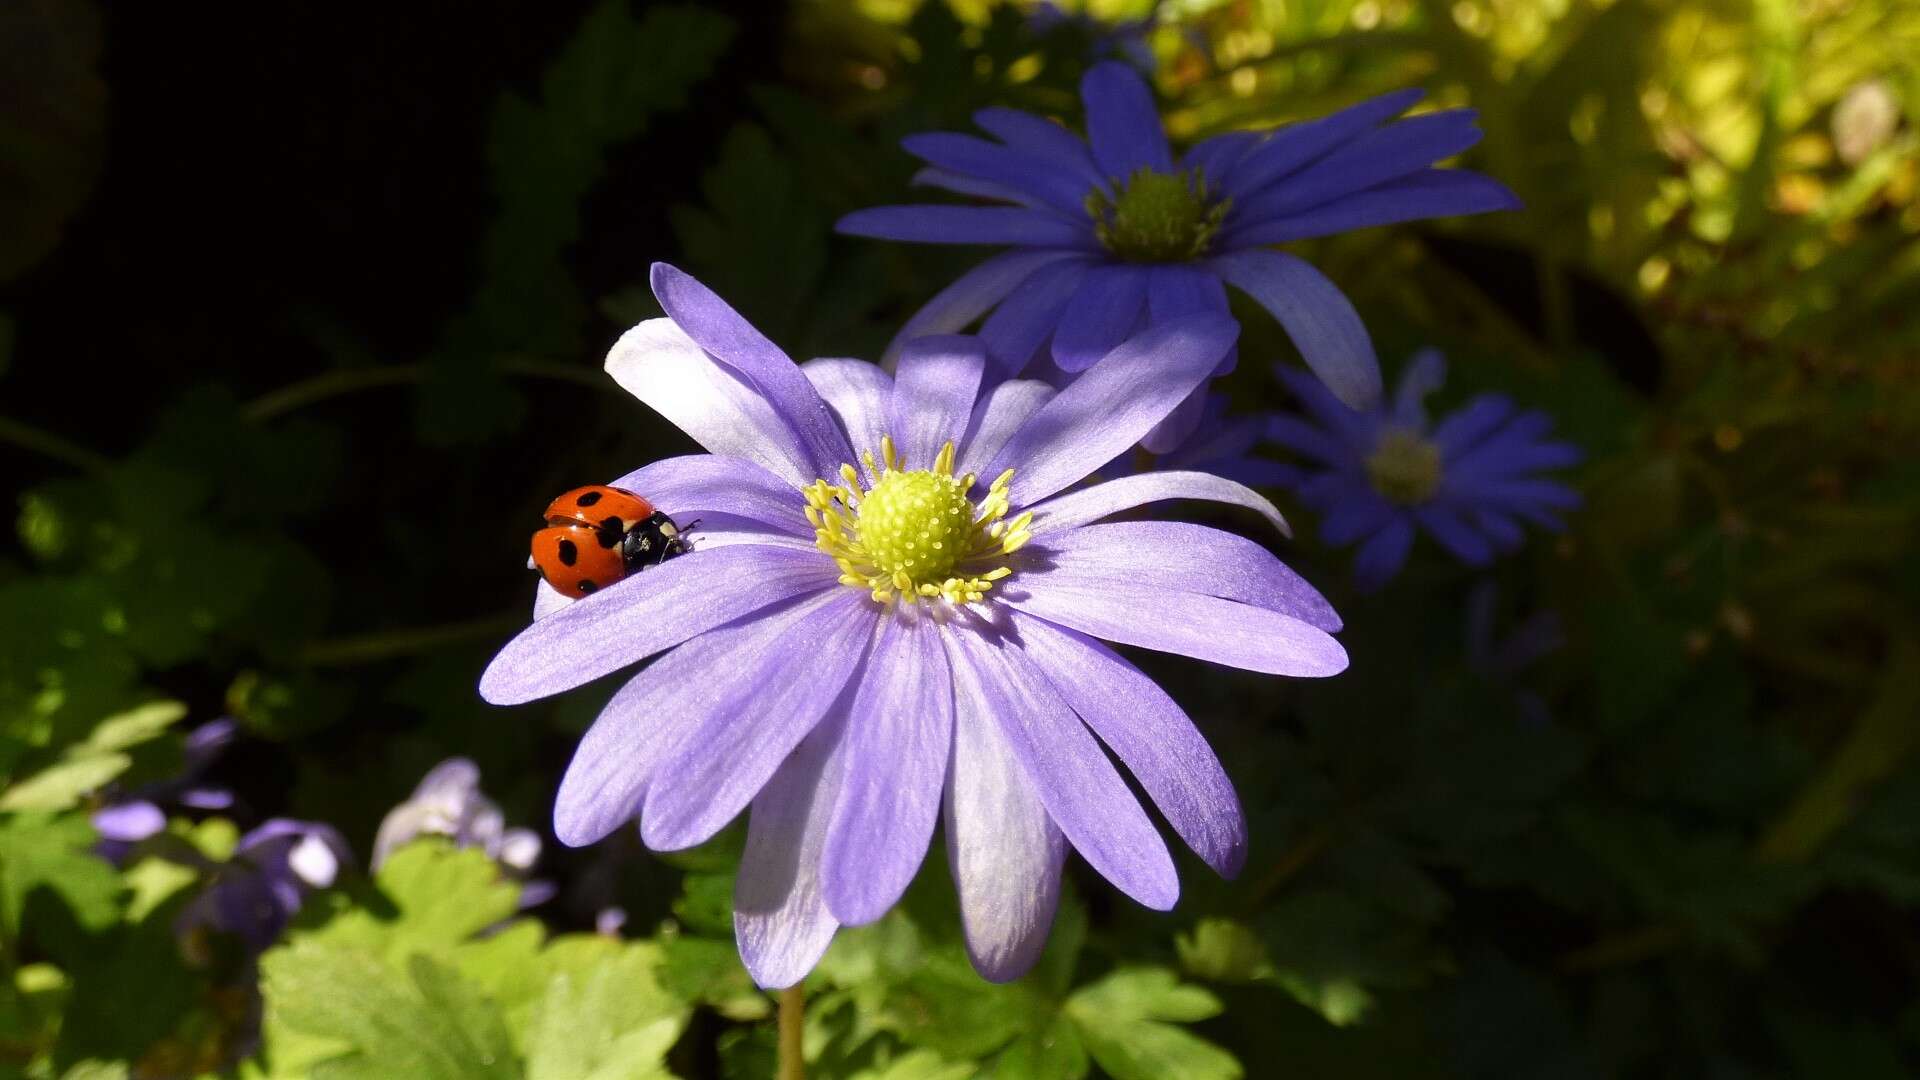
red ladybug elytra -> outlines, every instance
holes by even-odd
[[[533,533],[531,547],[534,564],[548,583],[564,595],[577,597],[588,594],[688,550],[679,527],[645,498],[625,489],[593,484],[570,491],[553,500],[544,513],[548,526]]]

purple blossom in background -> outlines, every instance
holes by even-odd
[[[1211,314],[1171,320],[1124,342],[1063,391],[1038,381],[989,382],[987,351],[976,338],[936,337],[907,343],[895,375],[854,359],[795,363],[704,286],[669,266],[655,265],[653,291],[668,316],[629,330],[606,361],[615,380],[711,451],[657,462],[616,481],[681,521],[699,520],[690,552],[576,600],[539,585],[535,622],[500,651],[479,683],[486,700],[507,705],[557,694],[658,655],[614,695],[578,748],[556,799],[555,830],[565,844],[590,844],[637,817],[643,841],[658,851],[697,846],[752,806],[735,896],[736,937],[747,968],[762,987],[791,986],[813,966],[839,927],[875,921],[894,904],[919,868],[941,814],[969,952],[983,976],[1010,980],[1036,961],[1052,919],[1069,846],[1122,891],[1155,910],[1173,906],[1179,888],[1168,847],[1106,753],[1111,749],[1181,837],[1218,873],[1234,875],[1245,861],[1245,824],[1237,798],[1215,755],[1179,705],[1099,638],[1269,673],[1324,677],[1345,668],[1338,618],[1319,594],[1255,542],[1207,527],[1159,521],[1099,522],[1119,512],[1166,499],[1206,499],[1246,506],[1281,524],[1270,503],[1245,486],[1203,473],[1162,471],[1078,487],[1205,383],[1235,339],[1233,322]]]
[[[480,791],[480,769],[471,761],[460,757],[442,762],[427,773],[407,800],[394,808],[384,817],[377,832],[370,866],[377,871],[393,853],[424,834],[449,837],[457,847],[477,847],[497,862],[508,876],[524,883],[520,906],[528,908],[551,898],[555,889],[551,882],[526,880],[543,847],[539,835],[528,829],[507,827],[501,808]]]
[[[351,853],[340,834],[328,825],[285,819],[271,819],[241,837],[230,860],[216,868],[211,879],[181,913],[177,926],[185,936],[205,929],[237,936],[255,955],[273,945],[310,892],[332,886],[342,865],[351,862]]]
[[[1317,382],[1289,369],[1277,370],[1306,410],[1306,417],[1278,416],[1269,420],[1268,438],[1308,460],[1282,479],[1303,503],[1321,513],[1320,536],[1331,546],[1359,545],[1354,571],[1361,588],[1375,589],[1396,575],[1406,563],[1417,530],[1425,532],[1462,563],[1479,567],[1523,544],[1522,521],[1556,531],[1565,528],[1558,514],[1581,505],[1577,491],[1535,474],[1579,463],[1584,454],[1570,443],[1550,441],[1552,418],[1539,411],[1520,411],[1503,394],[1481,394],[1436,424],[1430,424],[1423,404],[1425,396],[1444,382],[1445,362],[1438,352],[1426,349],[1409,361],[1392,401],[1362,412],[1348,408]]]
[[[126,861],[135,845],[165,829],[168,816],[165,807],[178,806],[200,810],[223,810],[232,806],[233,796],[227,789],[200,784],[200,777],[226,747],[231,744],[237,732],[237,723],[231,718],[219,718],[197,727],[186,736],[182,769],[175,777],[140,787],[117,796],[91,815],[91,823],[99,835],[94,852],[117,865]]]
[[[1091,43],[1090,59],[1099,60],[1111,58],[1121,59],[1144,73],[1152,73],[1158,66],[1149,39],[1158,21],[1157,11],[1140,18],[1108,22],[1085,12],[1070,12],[1050,0],[1042,0],[1028,14],[1027,29],[1040,38],[1068,29],[1082,32]],[[1191,38],[1205,45],[1204,33],[1190,29],[1184,32]]]
[[[1124,63],[1106,62],[1091,68],[1081,83],[1089,134],[1086,140],[1049,119],[1002,107],[976,112],[975,121],[998,141],[945,131],[911,136],[902,145],[928,164],[916,178],[919,183],[1011,205],[924,205],[875,207],[848,214],[836,226],[843,233],[900,241],[1013,246],[958,278],[911,318],[895,341],[961,330],[978,319],[996,378],[1018,374],[1038,362],[1060,379],[1074,377],[1144,327],[1196,313],[1228,314],[1227,284],[1247,293],[1281,322],[1311,368],[1341,400],[1361,409],[1375,405],[1382,385],[1370,338],[1351,304],[1337,286],[1307,262],[1270,245],[1396,222],[1517,208],[1519,200],[1502,184],[1474,172],[1432,168],[1433,163],[1468,149],[1481,138],[1472,110],[1449,110],[1395,121],[1422,96],[1417,89],[1388,94],[1321,118],[1269,132],[1238,131],[1206,139],[1177,159],[1171,150],[1146,81]],[[1142,441],[1159,454],[1184,442],[1199,423],[1206,395],[1200,386]],[[1232,351],[1220,358],[1218,374],[1232,369]]]
[[[1504,637],[1496,639],[1496,618],[1499,596],[1498,586],[1491,579],[1477,582],[1467,596],[1466,659],[1468,668],[1491,684],[1508,690],[1524,722],[1534,726],[1545,726],[1551,719],[1544,698],[1519,683],[1519,675],[1527,668],[1565,645],[1565,633],[1558,613],[1548,610],[1535,611],[1510,629]]]

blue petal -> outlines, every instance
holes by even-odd
[[[1123,179],[1142,168],[1171,173],[1173,165],[1171,151],[1148,85],[1135,70],[1124,63],[1109,61],[1094,66],[1081,78],[1081,93],[1085,106],[1089,137],[1096,165],[1108,178]]]
[[[973,176],[932,167],[919,169],[910,179],[910,185],[918,187],[932,187],[971,197],[1013,203],[1037,210],[1053,211],[1044,201],[1025,192]]]
[[[1042,158],[1025,154],[978,137],[955,133],[935,132],[908,136],[901,144],[906,150],[931,165],[951,172],[977,177],[1008,188],[1028,193],[1073,217],[1085,217],[1084,203],[1088,188],[1084,180]]]
[[[1370,489],[1360,489],[1334,506],[1323,518],[1320,527],[1320,538],[1330,546],[1346,546],[1383,528],[1404,513],[1400,509]]]
[[[1071,299],[1080,286],[1092,263],[1088,260],[1076,258],[1058,262],[1037,271],[995,309],[979,331],[1000,377],[1010,377],[1025,369],[1036,353],[1054,333]]]
[[[1476,113],[1471,110],[1454,110],[1406,119],[1358,138],[1306,168],[1263,191],[1234,203],[1233,220],[1248,222],[1297,213],[1328,203],[1336,198],[1421,172],[1436,161],[1461,153],[1480,141],[1481,133],[1475,125]]]
[[[1432,441],[1442,452],[1443,458],[1454,460],[1505,422],[1514,410],[1512,402],[1501,394],[1481,394],[1472,399],[1463,407],[1440,422],[1433,430]]]
[[[1358,412],[1340,401],[1313,374],[1290,367],[1275,365],[1274,374],[1314,419],[1331,434],[1349,446],[1349,460],[1356,463],[1372,451],[1377,442],[1381,426],[1380,414],[1376,412]]]
[[[1224,284],[1216,274],[1190,265],[1169,264],[1153,266],[1149,271],[1148,288],[1149,323],[1158,323],[1187,314],[1204,313],[1230,314]],[[1205,383],[1142,439],[1141,446],[1152,453],[1163,454],[1179,448],[1199,427],[1205,411],[1207,388]],[[1237,348],[1229,350],[1215,374],[1228,373],[1237,362]]]
[[[1001,107],[992,107],[977,111],[973,118],[980,127],[1001,140],[1011,148],[1048,162],[1083,181],[1088,191],[1096,187],[1106,190],[1106,185],[1094,163],[1091,152],[1083,139],[1058,123],[1023,111]]]
[[[1421,349],[1408,362],[1401,374],[1396,387],[1392,412],[1394,421],[1400,425],[1424,432],[1426,425],[1426,416],[1423,403],[1426,396],[1444,383],[1446,372],[1445,358],[1437,349]]]
[[[1093,365],[1134,333],[1142,323],[1146,308],[1148,273],[1144,268],[1128,265],[1110,265],[1091,268],[1067,307],[1054,336],[1052,351],[1053,359],[1066,372],[1080,372]]]
[[[1364,591],[1375,590],[1399,573],[1404,566],[1414,538],[1414,529],[1410,520],[1396,520],[1369,539],[1355,555],[1354,572],[1357,586]]]
[[[1276,131],[1259,146],[1246,152],[1234,169],[1222,179],[1226,193],[1237,198],[1257,191],[1273,181],[1298,169],[1376,126],[1404,112],[1423,96],[1423,90],[1408,89],[1373,98],[1327,116],[1289,126]]]
[[[1267,439],[1299,454],[1316,459],[1328,465],[1337,465],[1354,459],[1355,451],[1323,430],[1295,417],[1282,415],[1269,418],[1265,432]]]
[[[1310,368],[1340,400],[1357,409],[1372,407],[1382,395],[1381,375],[1370,339],[1354,308],[1337,286],[1305,261],[1284,253],[1251,249],[1219,256],[1210,261],[1226,280],[1260,302],[1284,326]]]
[[[1193,146],[1182,159],[1181,166],[1183,171],[1198,170],[1207,181],[1210,189],[1217,192],[1223,189],[1224,180],[1248,151],[1261,142],[1261,134],[1250,131],[1234,131],[1208,138]]]
[[[1521,201],[1501,183],[1468,170],[1429,168],[1381,185],[1340,197],[1303,212],[1262,219],[1250,215],[1227,229],[1221,241],[1228,248],[1254,247],[1331,235],[1353,230],[1425,219],[1521,209]]]
[[[849,213],[835,224],[838,233],[898,241],[955,244],[1009,244],[1025,246],[1096,250],[1098,245],[1089,221],[1075,223],[1053,213],[1018,207],[975,207],[928,205],[898,205],[867,208]]]
[[[1435,540],[1457,559],[1469,565],[1480,566],[1492,561],[1494,553],[1490,544],[1458,514],[1448,507],[1429,503],[1415,508],[1414,516]]]
[[[1075,257],[1072,252],[1016,250],[999,254],[989,258],[951,282],[915,313],[896,335],[888,350],[890,360],[904,343],[917,337],[958,332],[970,325],[1037,273],[1054,264]]]

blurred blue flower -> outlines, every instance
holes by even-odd
[[[208,930],[234,935],[255,955],[273,945],[311,891],[331,887],[342,865],[351,861],[351,853],[341,835],[329,825],[286,819],[271,819],[241,837],[231,858],[214,870],[211,882],[182,910],[176,929],[188,939]]]
[[[1544,698],[1520,682],[1520,673],[1565,645],[1565,631],[1557,611],[1537,610],[1519,620],[1503,637],[1496,637],[1499,590],[1493,579],[1477,582],[1467,596],[1466,629],[1466,660],[1468,669],[1488,683],[1509,693],[1523,721],[1534,726],[1544,726],[1552,720]]]
[[[1272,132],[1237,131],[1206,139],[1177,159],[1172,153],[1147,83],[1124,63],[1109,61],[1092,67],[1081,82],[1089,135],[1084,139],[1049,119],[1004,107],[980,110],[974,120],[1000,142],[947,131],[913,135],[902,145],[927,163],[915,181],[961,194],[1012,204],[882,206],[855,211],[836,225],[842,233],[900,241],[1013,246],[961,276],[912,317],[894,342],[960,330],[986,315],[980,330],[1000,379],[1040,362],[1041,372],[1071,379],[1146,325],[1193,313],[1227,314],[1229,283],[1257,300],[1283,325],[1313,370],[1340,399],[1360,409],[1376,404],[1382,387],[1371,341],[1352,306],[1336,285],[1308,263],[1269,245],[1395,222],[1517,208],[1519,200],[1503,185],[1477,173],[1431,167],[1480,141],[1472,110],[1449,110],[1395,121],[1422,93],[1407,89]],[[1203,386],[1141,442],[1156,454],[1180,445],[1199,426],[1206,396]],[[1230,351],[1217,373],[1230,370],[1236,357]]]
[[[1091,43],[1090,59],[1120,59],[1148,74],[1156,70],[1157,62],[1148,39],[1158,20],[1157,10],[1141,18],[1107,21],[1085,12],[1070,12],[1051,0],[1042,0],[1028,13],[1027,29],[1040,38],[1069,29],[1081,32]],[[1204,35],[1192,35],[1204,42]]]
[[[389,812],[379,826],[372,854],[371,868],[378,870],[394,852],[422,835],[448,836],[459,847],[477,847],[497,862],[510,878],[525,882],[521,898],[523,908],[549,900],[555,890],[551,882],[526,880],[543,847],[539,835],[526,828],[508,828],[500,807],[480,791],[480,769],[466,758],[451,758],[429,771],[408,799]]]
[[[237,722],[225,716],[198,726],[186,736],[182,768],[176,776],[117,794],[91,815],[91,821],[99,836],[94,852],[117,865],[126,860],[136,844],[164,830],[168,819],[167,807],[176,806],[202,810],[225,810],[234,803],[230,790],[200,784],[200,777],[237,734]]]
[[[1577,507],[1581,500],[1573,489],[1534,474],[1579,463],[1583,456],[1577,446],[1548,440],[1553,420],[1542,411],[1520,411],[1502,394],[1482,394],[1431,426],[1422,401],[1444,381],[1445,363],[1438,351],[1424,350],[1410,360],[1391,401],[1361,412],[1345,406],[1319,383],[1291,369],[1277,371],[1306,409],[1307,417],[1277,415],[1268,422],[1268,438],[1311,461],[1282,477],[1304,504],[1322,513],[1320,535],[1331,546],[1360,545],[1355,561],[1355,579],[1363,589],[1377,588],[1396,575],[1405,564],[1417,529],[1425,532],[1462,563],[1478,566],[1522,545],[1524,520],[1555,531],[1565,528],[1557,513]]]

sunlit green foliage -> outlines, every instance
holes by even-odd
[[[1589,453],[1574,527],[1495,570],[1495,642],[1543,608],[1558,613],[1566,645],[1521,671],[1486,664],[1464,614],[1473,576],[1431,556],[1378,598],[1345,593],[1343,559],[1301,534],[1282,551],[1347,617],[1351,673],[1321,685],[1287,685],[1141,656],[1214,741],[1247,806],[1255,844],[1244,876],[1224,884],[1187,858],[1174,914],[1140,912],[1078,866],[1045,960],[1018,983],[988,986],[967,965],[938,848],[902,909],[842,936],[807,985],[806,1055],[814,1075],[882,1080],[1000,1077],[1907,1075],[1920,1066],[1920,769],[1920,470],[1911,451],[1920,429],[1920,6],[1812,0],[1168,0],[1147,37],[1176,139],[1296,121],[1408,83],[1480,111],[1488,138],[1465,162],[1512,184],[1528,205],[1513,215],[1362,232],[1298,245],[1354,298],[1390,365],[1428,343],[1451,356],[1450,399],[1493,388],[1547,411]],[[977,256],[833,236],[840,213],[909,195],[905,133],[964,128],[976,107],[1008,103],[1078,121],[1073,86],[1097,42],[1083,25],[1036,37],[1009,4],[807,0],[756,28],[698,8],[602,0],[527,80],[475,118],[492,210],[446,267],[471,293],[411,343],[360,339],[317,304],[297,317],[331,367],[206,368],[128,433],[20,423],[6,381],[68,362],[25,291],[0,314],[0,442],[23,486],[9,504],[16,542],[0,549],[0,1077],[522,1077],[533,1080],[770,1075],[774,1005],[741,971],[730,938],[736,836],[663,860],[626,835],[542,863],[563,899],[520,913],[516,886],[479,854],[418,842],[373,874],[349,866],[264,957],[178,925],[247,827],[276,814],[335,822],[364,858],[379,817],[440,757],[475,757],[516,822],[543,825],[566,752],[611,688],[507,713],[473,699],[479,665],[527,611],[524,537],[546,496],[683,448],[677,436],[604,387],[596,359],[616,331],[651,311],[646,265],[667,258],[707,280],[796,355],[877,356],[902,319]],[[29,280],[78,213],[106,147],[95,10],[68,0],[0,20],[75,45],[41,73],[67,124],[0,118],[0,180],[9,179],[0,276]],[[235,809],[183,811],[117,867],[97,855],[89,811],[178,771],[186,729],[227,711],[246,731]],[[1241,410],[1284,405],[1267,362],[1294,362],[1286,337],[1250,307],[1231,390]],[[597,230],[632,220],[659,248],[618,248]],[[629,913],[622,937],[583,930],[613,906]],[[1116,20],[1152,4],[1091,3]]]

